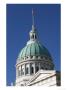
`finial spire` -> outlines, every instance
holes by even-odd
[[[32,29],[29,33],[30,37],[30,39],[27,43],[27,45],[31,43],[36,42],[38,38],[37,35],[37,33],[35,28],[34,19],[34,14],[35,16],[34,11],[32,8]]]
[[[34,30],[34,10],[32,8],[32,30]]]

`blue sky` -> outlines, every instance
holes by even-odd
[[[53,61],[55,65],[55,69],[58,70],[62,69],[60,68],[61,64],[60,66],[61,61],[59,60],[61,60],[60,55],[60,38],[61,30],[60,26],[61,22],[60,18],[62,17],[60,17],[61,11],[60,13],[61,6],[58,4],[7,4],[6,7],[6,23],[7,29],[6,27],[7,37],[7,58],[6,62],[7,66],[6,68],[7,78],[6,76],[7,85],[10,85],[12,81],[13,83],[15,80],[15,68],[16,60],[18,56],[18,55],[23,47],[27,44],[26,43],[29,39],[29,31],[31,30],[32,26],[32,8],[34,9],[35,17],[35,25],[38,33],[39,39],[40,42],[48,49],[51,54],[52,58],[53,56]]]

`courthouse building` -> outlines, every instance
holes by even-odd
[[[59,87],[60,83],[60,72],[59,72],[54,69],[54,65],[52,57],[47,48],[43,45],[42,44],[39,40],[38,37],[37,31],[34,24],[34,15],[31,16],[33,17],[32,22],[33,22],[31,31],[29,33],[30,40],[27,42],[25,47],[23,48],[22,46],[22,49],[18,56],[16,64],[16,77],[15,86],[32,86],[36,85],[38,86],[42,85],[47,86],[56,86],[58,85]]]

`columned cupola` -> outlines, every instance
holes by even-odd
[[[37,40],[37,35],[35,27],[32,25],[32,30],[30,32],[30,40],[34,40],[33,41]]]

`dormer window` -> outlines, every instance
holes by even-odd
[[[30,56],[31,60],[33,57],[34,56]]]

